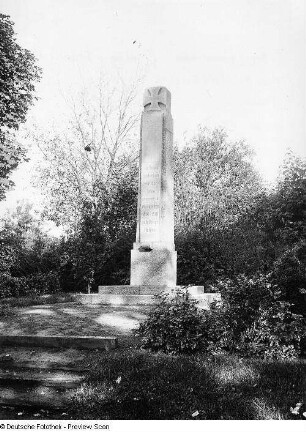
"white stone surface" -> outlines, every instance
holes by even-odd
[[[131,252],[131,285],[158,285],[170,287],[176,285],[176,262],[177,258],[174,246],[174,209],[173,176],[173,125],[171,113],[171,93],[164,87],[154,87],[146,90],[144,94],[144,110],[142,114],[140,141],[140,166],[136,241]]]

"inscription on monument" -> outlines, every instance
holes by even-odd
[[[159,232],[160,210],[160,187],[161,173],[159,168],[149,163],[144,163],[142,167],[141,179],[142,189],[141,209],[140,213],[141,223],[141,236],[146,241],[151,241],[156,238]]]

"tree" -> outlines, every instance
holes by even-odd
[[[60,269],[59,248],[59,242],[55,239],[49,237],[42,231],[42,223],[28,203],[19,203],[14,212],[9,212],[0,219],[0,298],[5,297],[30,295],[52,293],[59,290],[59,273]]]
[[[135,127],[138,123],[139,115],[132,109],[137,86],[112,88],[100,83],[93,95],[88,88],[69,103],[71,115],[67,125],[62,131],[53,131],[35,136],[37,144],[43,155],[43,160],[37,168],[38,182],[46,197],[43,215],[66,229],[67,239],[62,241],[61,254],[63,264],[61,272],[65,286],[83,290],[90,280],[96,288],[96,283],[120,282],[128,279],[129,253],[136,230],[137,159],[139,146],[136,142]]]
[[[256,225],[258,230],[264,235],[262,245],[266,252],[266,258],[267,264],[271,265],[283,253],[301,241],[306,241],[305,217],[306,211],[306,161],[288,152],[283,162],[277,182],[274,188],[266,193],[261,195],[254,203],[253,212],[249,214],[248,223]]]
[[[4,199],[7,191],[15,184],[9,177],[11,173],[18,165],[20,161],[26,160],[26,152],[24,148],[14,141],[14,136],[10,133],[6,132],[5,134],[0,131],[0,201]]]
[[[175,176],[175,204],[176,224],[178,231],[180,227],[191,226],[197,226],[202,223],[206,226],[211,223],[215,226],[222,227],[228,227],[236,222],[244,210],[250,207],[255,197],[261,189],[261,179],[252,164],[252,150],[242,141],[231,143],[225,131],[221,129],[209,130],[205,128],[200,128],[197,135],[193,139],[180,153],[176,149],[174,162]]]
[[[93,210],[109,199],[120,183],[119,179],[124,177],[129,170],[129,166],[138,156],[138,146],[133,145],[135,141],[135,126],[138,122],[139,116],[133,112],[133,102],[136,92],[135,84],[130,89],[117,88],[112,90],[106,85],[99,84],[96,90],[96,97],[90,95],[88,91],[83,91],[76,100],[70,102],[71,114],[67,128],[59,133],[53,131],[36,137],[36,141],[43,155],[44,162],[38,167],[39,182],[44,191],[46,198],[46,206],[45,215],[58,224],[64,225],[71,231],[75,231],[78,223],[82,217],[82,210],[90,204]]]
[[[25,153],[21,146],[15,143],[14,136],[14,131],[18,129],[20,123],[25,122],[27,113],[29,108],[33,103],[35,98],[33,96],[35,89],[34,83],[40,79],[41,71],[36,64],[36,60],[33,54],[29,50],[21,48],[16,42],[14,34],[13,23],[7,15],[0,14],[0,117],[0,200],[4,199],[6,190],[14,184],[9,178],[11,171],[16,168],[19,162],[24,159]]]
[[[250,230],[242,224],[246,214],[251,211],[258,196],[263,190],[260,179],[252,164],[252,152],[243,141],[231,143],[224,131],[218,129],[211,131],[201,127],[198,133],[192,141],[180,152],[176,149],[174,158],[175,184],[176,245],[178,252],[178,275],[179,283],[197,283],[206,284],[213,281],[217,277],[225,274],[229,275],[242,269],[247,270],[250,262],[256,261],[258,233]]]
[[[306,293],[305,289],[306,279],[306,226],[305,222],[306,208],[306,161],[290,152],[285,157],[276,186],[258,202],[252,218],[258,229],[262,234],[261,246],[264,253],[266,270],[272,272],[274,282],[279,288],[282,298],[294,305],[294,310],[305,314],[306,302]]]
[[[306,210],[306,160],[296,156],[292,153],[288,153],[285,158],[281,170],[276,190],[275,199],[273,200],[274,214],[273,222],[275,230],[281,235],[277,236],[290,246],[302,239],[306,242],[306,226],[305,222]]]
[[[79,291],[84,289],[89,281],[95,290],[98,283],[107,285],[116,284],[128,284],[130,269],[130,251],[132,243],[135,239],[137,206],[137,167],[134,161],[129,171],[122,177],[118,179],[119,183],[111,195],[104,196],[104,200],[100,199],[95,208],[90,201],[84,202],[81,211],[81,217],[76,230],[62,244],[62,256],[65,262],[61,272],[65,280],[63,285],[70,286]]]
[[[34,210],[32,205],[26,202],[19,202],[14,211],[7,212],[0,220],[0,271],[7,271],[11,273],[15,276],[23,276],[34,272],[47,270],[50,265],[52,267],[54,263],[46,258],[49,249],[54,250],[56,241],[45,234],[42,227],[42,222]]]

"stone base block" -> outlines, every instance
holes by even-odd
[[[122,286],[122,288],[126,290],[119,291],[120,286],[113,286],[115,287],[99,287],[99,294],[81,294],[74,296],[81,304],[97,304],[115,306],[127,306],[150,305],[156,304],[159,300],[153,295],[159,292],[148,294],[148,287],[138,287]],[[192,298],[198,301],[199,308],[205,309],[209,309],[210,305],[213,301],[221,301],[221,295],[218,293],[204,293],[203,287],[189,287],[191,298]],[[135,293],[139,288],[143,288],[145,292],[139,293]],[[174,287],[170,293],[175,294],[175,289]],[[106,293],[102,292],[104,288],[109,292]],[[115,288],[113,292],[111,292],[111,288]],[[133,293],[131,292],[136,289]]]
[[[140,295],[110,294],[80,294],[75,297],[77,301],[83,304],[97,304],[114,306],[131,306],[148,305],[155,304],[157,300],[153,295]]]
[[[192,295],[191,293],[191,298],[198,301],[199,302],[198,304],[199,308],[207,310],[211,309],[210,308],[210,304],[213,302],[221,302],[221,294],[219,293],[205,293],[203,294],[198,294]]]
[[[159,294],[163,292],[167,292],[172,293],[179,289],[184,289],[184,286],[177,286],[149,285],[114,285],[110,286],[98,286],[98,293],[101,295],[109,294],[116,295],[154,295]],[[204,286],[191,286],[187,288],[189,292],[192,295],[204,294]]]
[[[149,251],[131,250],[131,279],[130,284],[134,286],[150,286],[154,285],[176,287],[177,259],[177,252],[166,248],[161,249],[154,249]]]

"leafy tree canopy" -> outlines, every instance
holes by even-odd
[[[29,108],[35,99],[33,95],[35,88],[34,83],[40,79],[41,73],[40,69],[36,64],[36,60],[33,54],[28,50],[21,47],[16,43],[13,26],[13,23],[7,15],[0,14],[0,145],[0,200],[4,199],[6,190],[14,184],[9,178],[11,171],[16,168],[18,164],[24,157],[24,150],[14,140],[14,135],[13,131],[17,130],[20,124],[26,120],[26,115]]]
[[[238,220],[242,213],[252,205],[254,198],[262,189],[261,180],[252,163],[252,150],[242,141],[230,142],[225,131],[221,129],[209,130],[205,128],[200,128],[197,135],[181,152],[176,151],[174,160],[175,180],[176,226],[179,231],[186,226],[198,226],[203,223],[207,229],[208,224],[221,228],[227,228]]]
[[[138,123],[139,115],[133,111],[133,102],[136,94],[135,87],[114,89],[100,82],[93,97],[87,89],[80,93],[69,105],[72,114],[64,131],[36,134],[34,138],[43,155],[43,160],[37,168],[37,182],[44,191],[46,198],[45,215],[59,225],[65,226],[68,231],[74,232],[82,217],[82,209],[90,204],[93,211],[104,203],[108,201],[119,187],[121,179],[129,175],[130,169],[138,155],[138,145],[135,145],[135,127]]]

